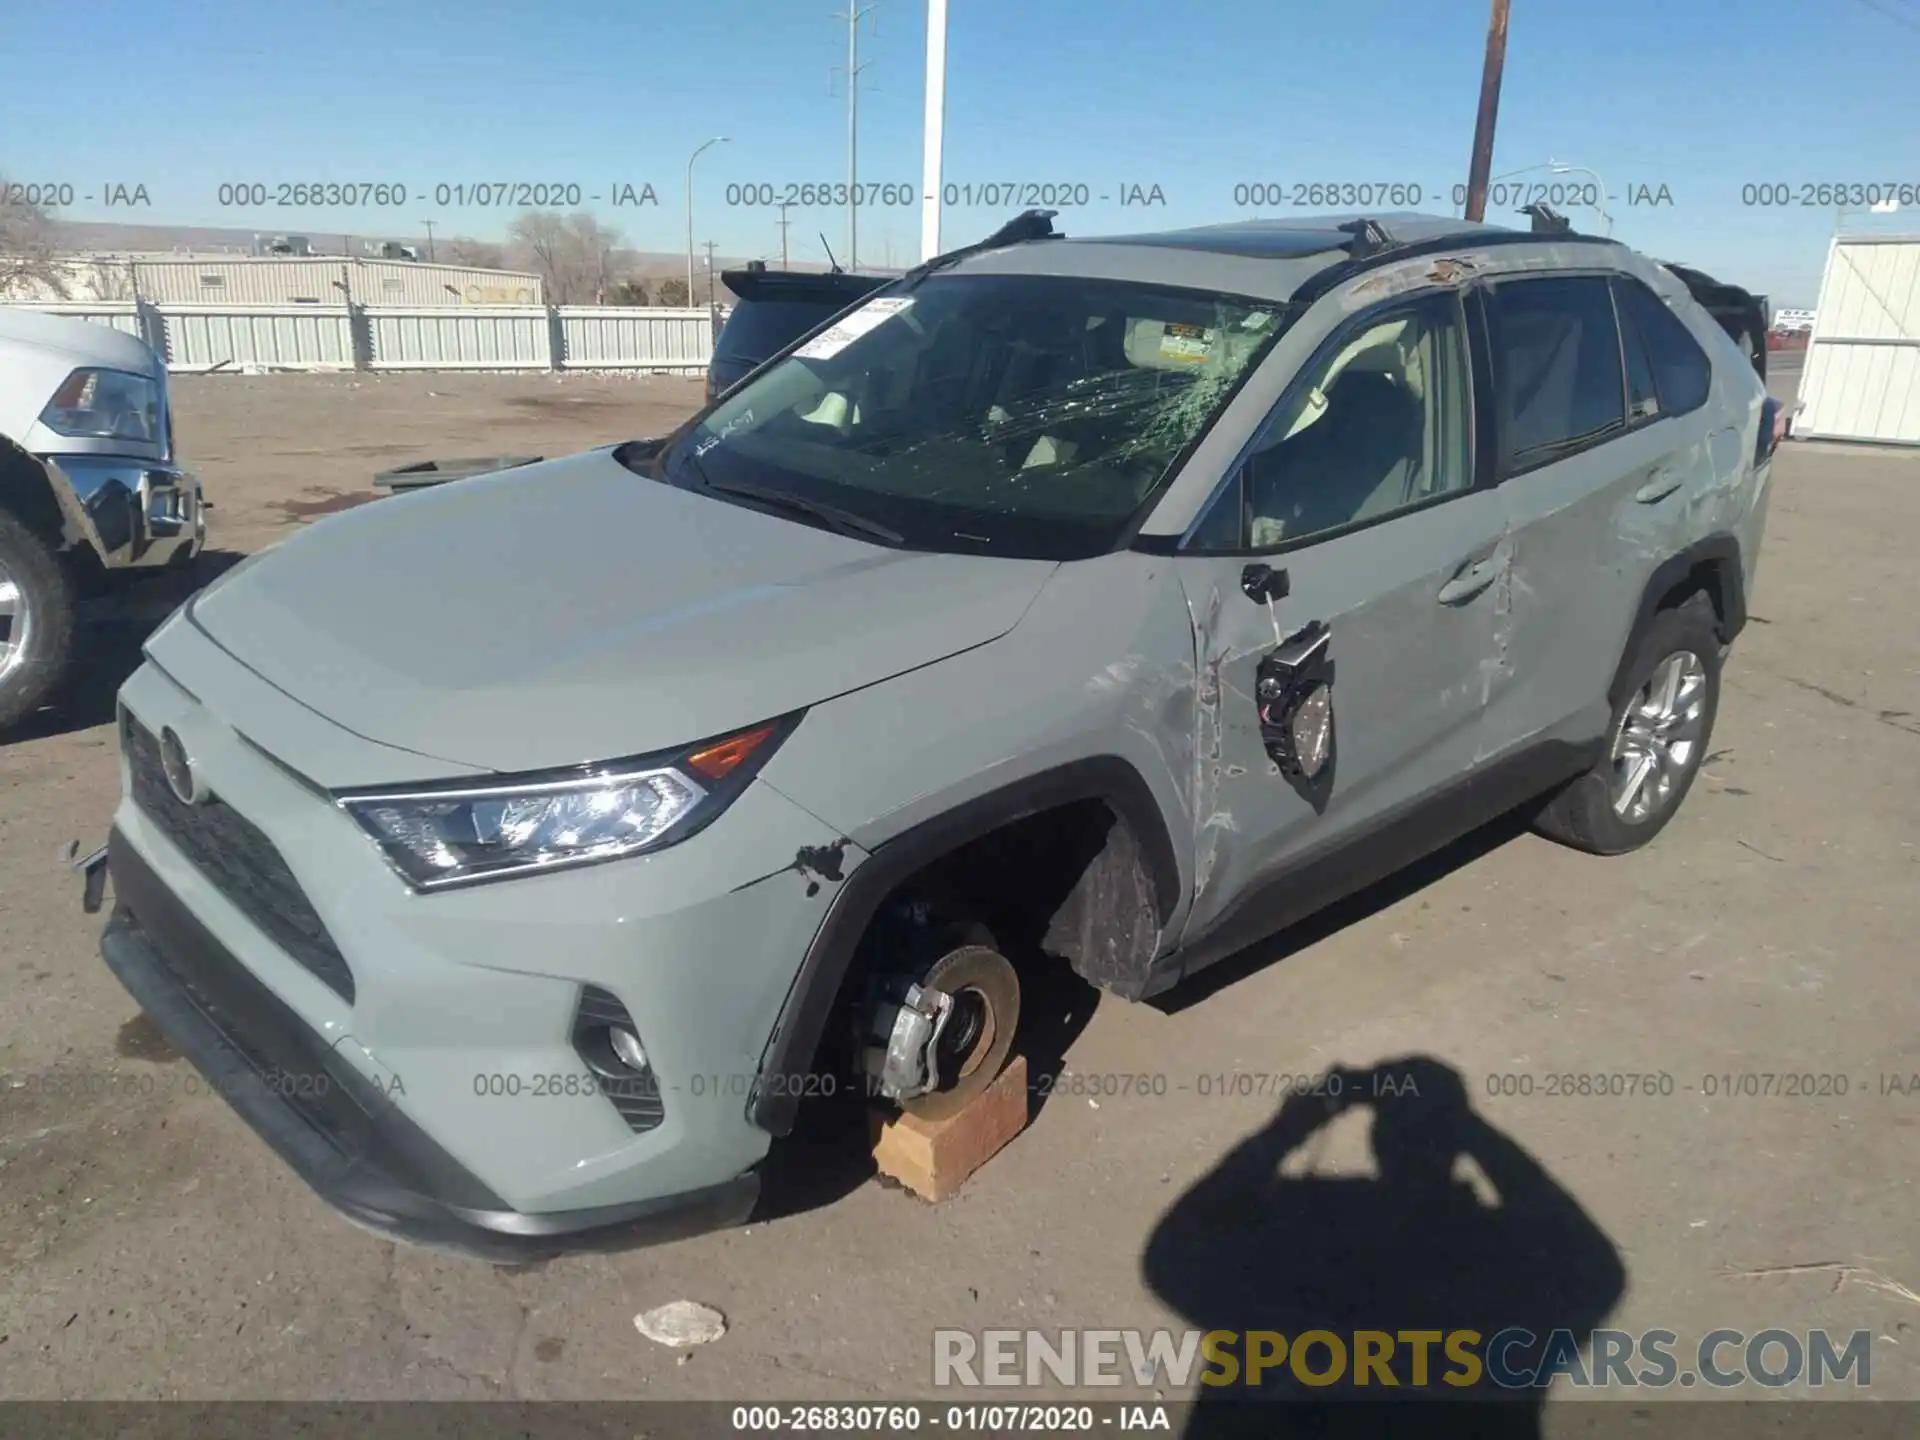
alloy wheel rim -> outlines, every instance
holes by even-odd
[[[1629,823],[1643,823],[1666,809],[1698,758],[1704,727],[1707,692],[1707,672],[1701,658],[1689,651],[1679,651],[1664,658],[1630,702],[1617,729],[1612,748],[1611,803],[1616,814]]]
[[[25,663],[33,618],[25,591],[4,564],[0,562],[0,680],[4,680]]]

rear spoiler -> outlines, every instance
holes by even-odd
[[[849,302],[890,282],[893,277],[868,275],[841,271],[822,272],[771,270],[762,262],[753,262],[743,268],[723,271],[720,277],[728,290],[743,300],[754,301],[783,299],[842,298]]]

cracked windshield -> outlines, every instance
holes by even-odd
[[[686,437],[669,470],[722,490],[737,484],[833,506],[891,529],[911,547],[1067,558],[1104,551],[1205,428],[1282,325],[1281,307],[1214,294],[1109,281],[990,275],[932,277],[906,293],[885,293],[852,310],[726,401]]]

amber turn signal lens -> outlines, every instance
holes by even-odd
[[[776,725],[768,725],[731,737],[697,751],[687,757],[686,765],[705,778],[716,781],[724,778],[750,757],[757,749],[775,733]]]

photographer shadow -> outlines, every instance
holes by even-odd
[[[1512,1352],[1522,1368],[1539,1362],[1549,1336],[1565,1331],[1582,1350],[1623,1293],[1626,1274],[1620,1254],[1599,1226],[1529,1153],[1474,1111],[1459,1073],[1438,1059],[1416,1055],[1362,1071],[1333,1070],[1323,1077],[1324,1094],[1290,1096],[1273,1117],[1175,1202],[1150,1236],[1142,1261],[1148,1285],[1198,1329],[1238,1332],[1234,1353],[1244,1366],[1247,1331],[1278,1331],[1290,1343],[1307,1331],[1332,1332],[1346,1349],[1346,1368],[1333,1384],[1306,1384],[1287,1356],[1251,1383],[1243,1370],[1229,1385],[1199,1387],[1188,1436],[1465,1434],[1496,1440],[1537,1440],[1542,1392],[1498,1387],[1484,1366],[1458,1364],[1438,1340],[1428,1346],[1427,1384],[1418,1388],[1403,1331],[1478,1331],[1473,1353],[1486,1360],[1487,1342],[1504,1329],[1524,1328],[1541,1342]],[[1370,1109],[1375,1176],[1281,1175],[1281,1164],[1294,1154],[1309,1162],[1329,1123],[1355,1107]],[[1354,1332],[1376,1330],[1396,1339],[1389,1363],[1399,1387],[1355,1386]],[[1304,1374],[1322,1378],[1333,1368],[1329,1347],[1318,1342],[1307,1350]],[[1401,1404],[1367,1404],[1368,1399],[1422,1402],[1420,1416]]]

